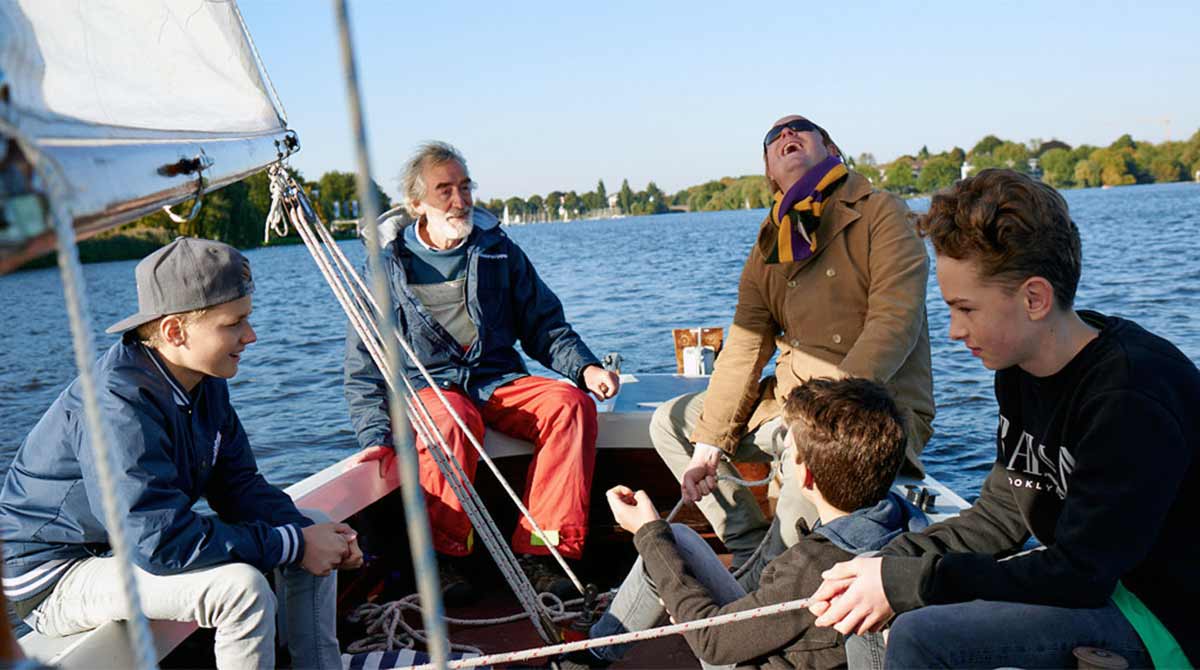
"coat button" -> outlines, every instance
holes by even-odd
[[[797,284],[795,280],[790,280],[787,284],[789,288],[795,288]]]
[[[792,339],[789,344],[794,348],[798,348],[800,346],[800,342],[796,339]]]
[[[834,334],[832,337],[832,341],[836,344],[840,344],[842,341],[842,337],[838,334]]]
[[[831,278],[836,276],[836,270],[833,268],[828,268],[826,271],[826,276]]]

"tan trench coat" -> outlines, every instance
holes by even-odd
[[[734,320],[711,379],[700,419],[691,439],[733,453],[740,438],[780,412],[782,399],[802,381],[815,376],[859,376],[885,382],[909,420],[907,459],[909,468],[923,473],[918,456],[932,433],[934,410],[931,363],[925,299],[929,265],[923,241],[917,236],[907,207],[899,198],[874,190],[866,179],[853,171],[832,196],[832,206],[825,208],[816,234],[818,247],[814,255],[802,261],[768,265],[763,261],[777,240],[778,226],[766,219],[742,272]],[[760,381],[761,373],[778,348],[780,352],[774,377]]]

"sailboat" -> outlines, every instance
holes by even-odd
[[[195,215],[206,193],[278,164],[300,149],[298,134],[288,127],[284,113],[235,3],[98,0],[80,3],[57,0],[20,0],[0,4],[0,182],[4,199],[0,217],[0,274],[54,248],[58,250],[81,376],[94,357],[75,241],[191,199],[193,203],[180,219]],[[359,529],[373,559],[368,569],[341,576],[341,598],[348,604],[412,589],[416,581],[402,524],[404,487],[396,470],[381,473],[376,463],[355,464],[351,456],[287,488],[300,507],[320,510]],[[708,386],[703,373],[623,374],[621,395],[599,406],[599,437],[593,510],[603,510],[603,490],[618,482],[646,489],[662,510],[670,509],[679,497],[678,485],[649,444],[648,426],[653,410],[664,400]],[[150,667],[179,647],[173,662],[191,666],[205,663],[182,643],[196,632],[195,624],[143,620],[134,611],[130,622],[114,622],[75,636],[51,639],[29,632],[18,640],[28,656],[62,667]],[[488,509],[496,510],[501,527],[516,520],[501,490],[503,480],[519,483],[530,457],[532,446],[489,431],[484,440],[498,474],[481,473],[477,488]],[[628,538],[601,512],[592,514],[591,569],[609,579],[632,563]],[[453,634],[455,641],[468,640],[486,652],[539,644],[528,620]],[[896,489],[923,500],[934,519],[959,512],[967,503],[929,477],[897,480]],[[631,662],[646,666],[694,661],[677,640]],[[502,588],[497,588],[473,616],[517,610]],[[697,512],[680,518],[713,536]],[[481,574],[492,572],[481,555]],[[368,221],[375,217],[371,205],[365,206]],[[767,505],[764,486],[758,496]]]

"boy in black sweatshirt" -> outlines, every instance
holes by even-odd
[[[1074,667],[1074,647],[1102,647],[1125,656],[1131,666],[1179,667],[1200,664],[1200,622],[1193,610],[1200,597],[1200,545],[1195,531],[1200,499],[1197,453],[1200,435],[1200,371],[1172,344],[1127,320],[1072,308],[1081,268],[1081,240],[1063,199],[1052,188],[1009,170],[985,170],[935,197],[919,226],[937,251],[937,279],[951,315],[950,338],[963,342],[994,374],[999,413],[996,461],[976,503],[958,517],[892,540],[879,558],[859,558],[830,569],[811,607],[818,624],[846,633],[876,631],[898,614],[890,629],[885,658],[887,667]],[[1031,535],[1040,546],[1023,552]]]
[[[747,594],[704,541],[689,527],[662,522],[646,493],[618,485],[607,493],[617,523],[633,534],[640,557],[609,609],[590,630],[591,638],[654,627],[667,612],[679,623],[805,598],[820,585],[822,570],[860,553],[877,550],[903,531],[926,527],[926,517],[889,489],[903,459],[906,439],[903,416],[885,387],[866,379],[813,379],[791,391],[782,409],[790,445],[795,447],[798,487],[819,513],[819,522],[811,531],[802,518],[796,526],[801,539],[765,567],[756,588]],[[802,609],[685,633],[688,643],[705,667],[729,666],[789,669],[842,667],[846,662],[843,637],[834,630],[814,628],[811,613]],[[570,655],[572,661],[595,667],[621,659],[627,646],[607,646]]]

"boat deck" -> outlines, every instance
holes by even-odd
[[[599,406],[600,427],[587,555],[577,571],[581,579],[604,590],[618,585],[636,556],[629,534],[614,525],[603,495],[608,486],[621,483],[646,490],[663,515],[679,500],[679,485],[649,444],[647,430],[651,414],[664,398],[705,389],[707,378],[676,375],[622,375],[623,386],[619,398]],[[321,510],[336,520],[345,520],[360,532],[360,541],[371,562],[365,569],[340,574],[339,619],[365,601],[386,602],[415,592],[395,470],[380,477],[376,463],[352,465],[352,456],[286,489],[300,507]],[[130,668],[134,662],[125,643],[124,624],[112,622],[92,631],[65,638],[50,639],[31,633],[19,641],[29,656],[67,668],[93,668],[101,665]],[[161,657],[176,649],[163,660],[163,667],[197,667],[211,665],[212,643],[211,630],[192,635],[195,624],[154,620],[152,626]],[[448,614],[468,618],[489,618],[516,613],[520,609],[485,550],[473,555],[472,574],[483,591],[483,600],[469,608],[451,609]],[[450,631],[452,640],[474,645],[489,653],[543,646],[531,625],[526,621],[483,628],[455,628]],[[699,666],[681,636],[639,643],[617,668],[690,668]],[[521,490],[532,449],[529,444],[489,431],[484,443],[504,476],[517,490]],[[900,477],[894,490],[937,493],[936,503],[927,509],[934,521],[959,513],[968,503],[930,476],[922,480]],[[480,466],[476,486],[506,536],[515,526],[517,512],[489,471]],[[676,520],[706,535],[717,549],[721,547],[694,506],[685,507]],[[758,479],[767,473],[766,463],[740,466],[743,477]],[[752,489],[764,511],[770,511],[766,485]],[[344,644],[359,638],[362,633],[346,625],[341,632]]]

